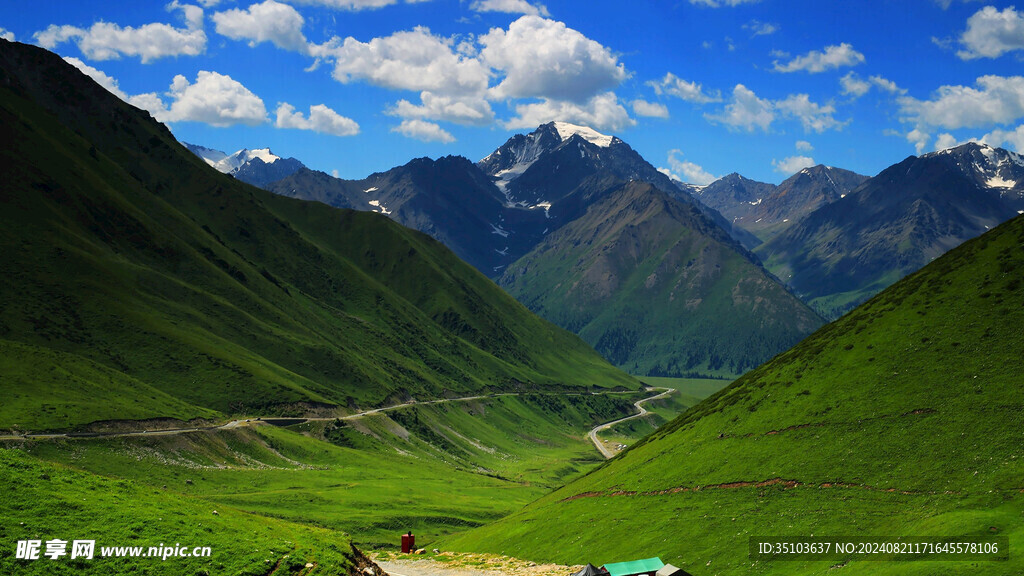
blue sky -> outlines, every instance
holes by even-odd
[[[223,150],[264,147],[345,178],[361,178],[423,156],[463,155],[478,161],[513,135],[554,119],[584,124],[621,137],[652,163],[696,184],[734,172],[776,183],[806,165],[821,163],[872,175],[906,157],[974,139],[1024,152],[1024,12],[1007,3],[966,0],[868,0],[863,2],[783,0],[571,1],[481,0],[179,0],[171,2],[38,0],[0,5],[0,36],[52,49],[125,99],[167,123],[180,140]]]

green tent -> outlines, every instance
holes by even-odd
[[[648,574],[653,575],[665,565],[659,557],[645,559],[607,564],[603,567],[608,571],[610,576],[632,576],[642,574]]]

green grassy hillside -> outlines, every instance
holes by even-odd
[[[695,207],[676,202],[646,183],[637,182],[620,187],[589,207],[583,216],[551,233],[539,246],[509,267],[499,282],[515,297],[542,316],[578,334],[613,363],[631,373],[656,376],[739,375],[791,346],[822,324],[822,320],[751,259],[720,230],[713,230]]]
[[[353,549],[348,537],[344,533],[247,513],[169,490],[132,481],[108,478],[37,460],[17,450],[0,450],[0,509],[0,573],[16,575],[127,574],[178,575],[230,574],[260,576],[273,572],[281,574],[309,574],[308,564],[312,564],[316,574],[345,576],[368,564],[364,556]],[[179,545],[191,550],[196,547],[210,547],[209,557],[131,557],[101,557],[103,547],[142,547],[145,555],[150,547]],[[20,540],[42,540],[42,549],[38,560],[16,559],[16,542]],[[70,558],[72,540],[95,540],[94,559]],[[47,559],[45,542],[57,539],[68,541],[66,557]],[[240,526],[244,526],[245,536],[239,538]]]
[[[585,437],[591,426],[632,413],[636,394],[581,395],[575,396],[529,394],[408,407],[351,420],[319,420],[282,428],[252,424],[232,429],[182,434],[8,442],[9,452],[92,472],[98,477],[119,478],[168,494],[200,499],[212,509],[231,508],[348,533],[359,546],[394,546],[400,533],[412,529],[424,545],[445,535],[499,519],[599,464],[603,459]]]
[[[57,56],[37,48],[4,41],[0,43],[0,139],[9,144],[0,149],[0,248],[0,346],[4,350],[0,389],[0,429],[60,429],[108,419],[211,418],[231,413],[266,413],[383,405],[406,397],[427,398],[495,390],[637,388],[639,383],[610,366],[581,340],[537,318],[438,243],[378,215],[344,211],[276,196],[221,175],[179,145],[165,127],[111,95]]]
[[[1024,330],[1024,218],[1018,218],[941,257],[700,404],[605,465],[504,520],[450,541],[458,549],[498,551],[538,560],[598,563],[656,555],[695,574],[849,574],[853,575],[1024,574],[1024,434],[1024,394],[1020,366]],[[835,560],[824,562],[764,562],[747,557],[750,537],[823,536],[925,537],[1008,536],[1009,562],[874,562]]]

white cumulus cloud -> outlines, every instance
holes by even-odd
[[[452,40],[432,34],[428,28],[420,26],[410,31],[398,31],[387,37],[379,37],[363,42],[351,37],[342,40],[336,37],[325,44],[310,46],[311,54],[334,64],[333,77],[343,83],[364,80],[383,88],[450,94],[484,93],[488,84],[488,71],[477,59],[455,52]]]
[[[741,84],[737,84],[733,91],[732,100],[720,114],[705,114],[706,118],[714,122],[719,122],[733,128],[751,131],[758,127],[766,132],[775,118],[774,106],[770,100],[758,98],[755,93]]]
[[[3,28],[0,28],[0,37],[8,41],[13,42],[15,41],[15,34]]]
[[[199,71],[195,83],[191,83],[182,75],[175,76],[167,95],[171,100],[170,106],[166,105],[163,97],[153,92],[131,97],[128,102],[138,107],[148,110],[158,121],[165,122],[191,121],[204,123],[219,127],[224,127],[238,124],[259,125],[266,121],[267,114],[264,102],[240,83],[228,76],[209,71]]]
[[[791,156],[780,161],[772,159],[772,165],[776,171],[787,175],[791,175],[803,169],[817,165],[813,158],[805,156]]]
[[[308,44],[309,54],[317,60],[311,69],[322,63],[332,66],[332,76],[341,83],[365,82],[387,89],[418,92],[419,101],[406,97],[387,107],[384,113],[410,120],[453,122],[464,125],[487,125],[496,121],[491,101],[504,100],[517,116],[507,123],[517,125],[536,118],[573,120],[590,119],[604,127],[626,127],[635,123],[610,91],[619,86],[630,74],[612,51],[562,23],[534,15],[523,15],[504,28],[496,27],[479,36],[440,37],[423,26],[366,40],[335,37],[323,44]],[[477,5],[480,9],[515,8],[516,3],[490,2]],[[668,111],[651,104],[641,110],[660,115]],[[403,133],[425,128],[418,124],[408,124],[400,128]]]
[[[233,9],[216,13],[212,17],[218,33],[234,40],[250,40],[250,47],[263,42],[270,42],[282,49],[298,51],[304,53],[308,50],[307,41],[302,32],[304,19],[300,13],[291,6],[272,0],[267,0],[259,4],[253,4],[247,9]]]
[[[844,43],[838,45],[827,46],[823,51],[811,51],[804,55],[796,57],[782,65],[778,60],[773,63],[775,71],[787,73],[801,71],[812,73],[819,73],[830,69],[857,65],[865,61],[864,55],[854,49],[850,44]]]
[[[871,88],[871,83],[861,78],[855,73],[851,71],[841,78],[840,82],[843,94],[852,96],[856,98],[860,97],[868,93]]]
[[[926,133],[917,127],[906,134],[905,137],[907,141],[915,145],[916,153],[919,155],[927,151],[928,142],[930,138],[930,134]]]
[[[391,131],[401,134],[407,137],[427,142],[453,143],[455,139],[450,133],[441,128],[438,124],[418,119],[407,119],[402,121],[400,125],[392,128]]]
[[[389,114],[406,118],[415,118],[439,120],[466,125],[483,125],[490,124],[494,119],[494,113],[489,103],[479,95],[472,95],[465,97],[435,94],[429,91],[423,91],[420,95],[421,105],[416,105],[402,98],[395,106],[388,110]]]
[[[996,58],[1007,52],[1024,50],[1024,13],[1020,13],[1012,6],[1000,11],[992,6],[986,6],[968,19],[967,28],[960,37],[960,41],[964,48],[956,53],[960,58],[966,60],[981,58]]]
[[[870,76],[867,80],[861,78],[856,73],[851,71],[840,79],[843,94],[858,98],[868,93],[872,87],[876,87],[886,92],[894,94],[905,94],[907,91],[899,86],[894,82],[879,75]]]
[[[667,161],[670,168],[659,168],[659,171],[674,179],[687,183],[694,184],[700,186],[705,186],[719,179],[707,171],[698,164],[682,159],[683,154],[681,150],[677,149],[671,149],[668,154]]]
[[[795,147],[798,151],[807,152],[813,151],[814,149],[813,145],[807,141],[801,140],[796,142]]]
[[[631,104],[635,115],[640,116],[662,118],[669,118],[669,113],[668,109],[664,104],[653,102],[649,102],[642,99],[634,99]]]
[[[869,78],[874,85],[883,90],[895,94],[904,94],[908,91],[900,87],[894,82],[878,75],[874,75]]]
[[[496,27],[478,39],[483,48],[480,52],[480,60],[504,76],[500,83],[491,89],[492,98],[547,98],[581,103],[600,93],[617,87],[628,75],[624,66],[608,48],[559,22],[535,16],[523,16],[511,24],[507,31]]]
[[[629,115],[625,108],[619,103],[615,94],[610,91],[593,97],[585,103],[579,104],[573,102],[548,99],[536,103],[518,104],[515,107],[516,116],[503,124],[509,129],[532,128],[551,121],[564,121],[587,126],[604,131],[618,131],[633,126],[636,122]]]
[[[840,129],[848,123],[836,120],[834,116],[836,109],[832,104],[821,105],[811,101],[807,94],[792,94],[781,100],[760,99],[755,93],[741,84],[737,84],[733,91],[732,101],[718,114],[705,114],[705,118],[710,121],[724,124],[730,128],[751,131],[759,128],[765,132],[778,117],[798,120],[806,132],[820,133],[830,129]]]
[[[704,91],[702,86],[698,83],[684,80],[669,72],[660,81],[648,81],[647,84],[651,86],[658,95],[666,94],[671,95],[692,103],[702,104],[721,101],[721,94],[717,92],[708,94]]]
[[[795,94],[787,97],[786,99],[774,102],[774,107],[784,115],[799,120],[805,131],[820,133],[830,129],[841,129],[846,123],[838,121],[834,118],[835,108],[830,104],[822,105],[812,102],[807,94]]]
[[[398,3],[398,0],[292,0],[292,3],[317,6],[321,6],[334,9],[349,11],[357,11],[374,9],[378,9]],[[416,3],[430,0],[406,0],[407,3]]]
[[[342,116],[324,104],[315,105],[311,106],[308,117],[304,116],[301,112],[296,112],[294,106],[287,103],[279,103],[276,112],[276,127],[306,130],[338,136],[350,136],[358,134],[360,129],[359,125],[352,119]]]
[[[1012,130],[1007,130],[997,129],[981,137],[979,141],[996,147],[1000,147],[1006,144],[1012,145],[1017,152],[1024,152],[1024,125],[1021,125]]]
[[[957,146],[959,142],[952,134],[947,133],[943,133],[936,138],[935,145],[935,150],[943,150]]]
[[[550,16],[548,9],[542,4],[532,4],[524,0],[476,0],[470,5],[470,9],[479,12],[495,12],[545,16]]]
[[[952,129],[1010,123],[1024,116],[1024,76],[1006,77],[989,75],[978,78],[975,87],[949,85],[940,87],[930,100],[921,100],[908,96],[901,97],[898,101],[905,120],[923,127],[931,126]]]
[[[33,35],[40,46],[52,50],[64,42],[74,41],[85,56],[93,60],[119,59],[123,56],[138,56],[144,64],[163,57],[184,55],[195,56],[203,53],[206,47],[207,37],[203,28],[203,9],[198,6],[181,4],[175,0],[166,6],[169,11],[182,10],[187,28],[176,28],[166,23],[152,23],[137,27],[122,27],[114,23],[97,22],[87,29],[70,26],[51,25],[46,29]]]

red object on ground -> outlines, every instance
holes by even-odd
[[[415,536],[410,532],[402,535],[401,544],[402,553],[411,553],[415,546]]]

